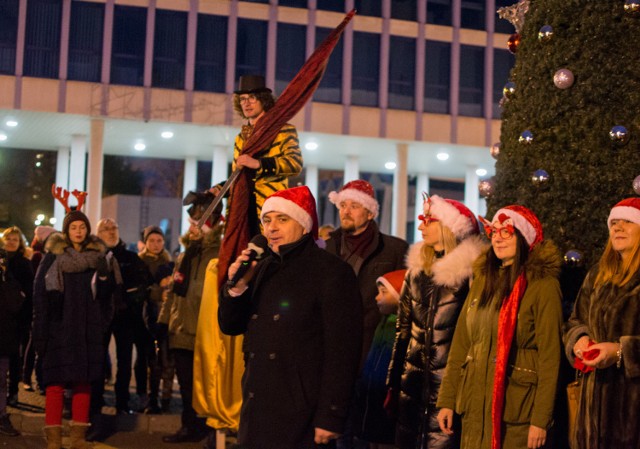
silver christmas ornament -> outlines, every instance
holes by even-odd
[[[619,125],[615,125],[617,126],[612,127],[609,133],[610,138],[613,143],[617,146],[624,146],[629,142],[630,138],[630,134],[626,127]]]
[[[519,138],[520,143],[529,145],[529,144],[533,143],[534,137],[533,133],[529,130],[524,130],[521,134]]]
[[[572,72],[568,69],[562,69],[557,70],[553,77],[553,81],[556,87],[560,89],[565,89],[569,88],[573,85],[574,81],[574,76]]]

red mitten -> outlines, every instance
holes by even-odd
[[[594,368],[590,366],[586,366],[583,362],[583,360],[593,360],[599,355],[600,351],[599,349],[594,349],[588,350],[582,352],[583,358],[581,359],[576,357],[574,365],[574,369],[575,368],[585,373],[589,372],[594,371]],[[589,347],[596,343],[593,340],[589,340],[588,347]]]

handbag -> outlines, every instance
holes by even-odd
[[[568,435],[569,447],[573,449],[573,439],[576,426],[576,420],[579,406],[580,392],[582,384],[582,377],[579,371],[576,371],[576,380],[567,385],[566,389],[567,393],[568,424]]]

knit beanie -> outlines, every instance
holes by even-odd
[[[153,225],[144,228],[143,233],[143,242],[146,243],[148,238],[152,234],[157,234],[161,235],[164,240],[164,234],[161,228],[157,226]]]
[[[63,221],[63,226],[62,230],[65,235],[68,235],[68,232],[70,224],[75,221],[83,221],[87,228],[87,235],[91,234],[91,226],[88,217],[82,212],[78,210],[71,210],[65,217]]]

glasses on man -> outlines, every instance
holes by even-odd
[[[240,104],[252,104],[256,102],[257,101],[257,97],[254,95],[243,95],[239,97],[239,100]]]
[[[499,235],[503,240],[507,240],[513,237],[515,230],[512,225],[507,225],[498,229],[494,226],[485,225],[484,228],[487,235],[490,240],[495,235]]]
[[[439,220],[430,215],[419,214],[418,218],[421,222],[422,221],[425,226],[427,226],[431,223],[434,222],[438,222]]]

